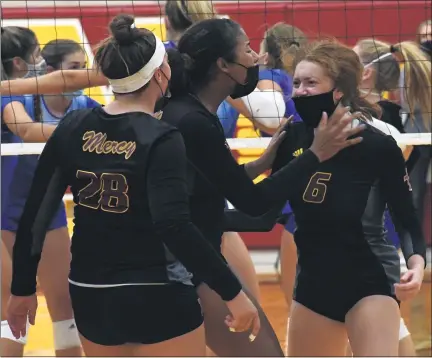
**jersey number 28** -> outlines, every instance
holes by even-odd
[[[327,184],[330,180],[332,175],[331,173],[321,172],[316,172],[310,179],[308,184],[303,194],[303,200],[309,203],[320,204],[324,201],[327,191]]]
[[[127,212],[129,208],[128,186],[126,178],[124,175],[116,173],[104,173],[99,176],[92,172],[78,170],[75,177],[79,180],[86,180],[90,183],[87,185],[78,192],[78,204],[95,210],[100,209],[106,212],[121,214]]]

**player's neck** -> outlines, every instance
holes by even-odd
[[[120,99],[116,99],[112,102],[104,107],[104,111],[108,113],[113,115],[132,112],[143,112],[148,114],[153,115],[155,105],[150,103],[147,101],[138,101],[135,99],[122,98]]]
[[[367,96],[363,97],[369,102],[372,103],[376,103],[383,99],[380,93],[373,91],[360,89],[360,93],[361,93]]]

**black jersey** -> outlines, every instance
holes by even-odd
[[[101,108],[74,111],[65,117],[47,143],[39,160],[32,187],[18,229],[13,254],[13,272],[12,293],[16,295],[26,295],[34,293],[36,288],[36,271],[47,227],[66,189],[70,185],[75,204],[70,279],[71,283],[91,286],[113,286],[127,284],[163,284],[178,282],[191,285],[191,276],[182,263],[191,271],[200,275],[217,292],[225,299],[233,299],[242,287],[220,256],[204,239],[189,219],[189,207],[186,183],[186,160],[184,144],[180,133],[174,128],[145,113],[139,112],[115,115],[109,115]]]
[[[419,254],[425,258],[425,244],[420,224],[413,206],[410,183],[401,151],[392,137],[385,134],[368,125],[366,130],[361,134],[363,141],[359,144],[345,149],[329,160],[320,164],[315,173],[301,183],[302,189],[291,198],[290,203],[296,218],[297,228],[295,238],[299,251],[317,250],[344,252],[343,256],[348,262],[354,258],[374,257],[379,259],[379,245],[372,245],[368,238],[384,237],[382,219],[386,203],[397,218],[397,223],[409,232],[409,242],[402,243],[402,248],[407,261],[412,254]],[[299,155],[309,146],[313,139],[313,129],[309,129],[302,122],[288,125],[286,137],[279,148],[273,169],[274,172]],[[375,226],[368,222],[365,229],[365,214],[379,220],[381,224]],[[380,242],[386,247],[386,241]],[[366,209],[367,205],[375,207]],[[375,200],[370,200],[371,195]]]
[[[241,211],[252,216],[260,216],[278,204],[285,202],[290,196],[298,190],[298,182],[308,179],[318,166],[318,158],[306,147],[303,156],[299,158],[280,170],[273,176],[255,184],[248,175],[244,166],[237,163],[226,142],[223,129],[217,116],[211,113],[193,95],[186,95],[179,98],[172,99],[164,109],[162,120],[178,128],[184,139],[190,169],[188,178],[190,190],[191,216],[192,220],[216,249],[220,250],[221,239],[224,228],[224,218],[225,198]]]
[[[382,109],[382,114],[380,118],[381,121],[388,123],[392,125],[401,133],[405,133],[405,130],[401,115],[402,108],[397,104],[391,101],[386,100],[382,100],[377,103]],[[408,160],[407,159],[406,166],[409,173],[413,168],[420,156],[420,150],[417,146],[413,146],[411,153]]]

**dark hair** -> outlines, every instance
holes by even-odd
[[[30,59],[35,49],[38,45],[38,41],[34,32],[28,28],[12,26],[10,27],[1,27],[1,53],[2,63],[1,74],[2,80],[10,78],[13,72],[13,62],[11,61],[14,57],[18,57],[29,63]],[[40,102],[40,96],[36,94],[33,97],[34,119],[37,123],[41,121],[42,114]]]
[[[107,79],[121,79],[133,75],[143,68],[149,61],[155,52],[156,48],[156,39],[154,34],[149,30],[135,27],[133,17],[129,15],[117,15],[109,25],[111,36],[103,41],[97,48],[95,56],[95,61],[98,67]],[[147,88],[147,84],[135,92],[141,91]]]
[[[207,19],[214,18],[217,14],[213,6],[212,1],[204,0],[166,0],[165,13],[169,20],[172,29],[177,32],[181,33],[190,27],[194,23]]]
[[[46,44],[41,52],[42,57],[45,59],[47,65],[52,67],[55,69],[59,69],[66,56],[79,52],[84,52],[84,51],[80,44],[72,40],[64,39],[58,39],[50,41]]]
[[[2,76],[11,77],[13,70],[13,63],[11,60],[15,57],[21,58],[28,63],[38,43],[35,33],[30,29],[22,27],[10,26],[10,27],[1,27],[1,55],[3,71]]]
[[[223,58],[230,63],[236,61],[236,54],[237,40],[242,31],[241,26],[236,22],[230,19],[210,19],[204,20],[193,25],[183,34],[178,44],[178,49],[172,49],[168,51],[168,57],[172,72],[170,84],[170,89],[173,96],[182,94],[186,92],[194,92],[209,84],[214,79],[217,58]]]

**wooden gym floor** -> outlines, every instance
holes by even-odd
[[[412,332],[419,355],[431,357],[431,292],[430,271],[421,292],[415,301],[402,307],[403,314],[411,332]],[[29,342],[26,347],[25,356],[50,356],[54,355],[51,323],[44,298],[40,295],[39,300],[39,308],[37,318],[36,325],[30,329]],[[278,283],[261,283],[262,305],[272,324],[282,345],[285,344],[287,308]]]
[[[277,270],[274,265],[277,255],[277,251],[252,251],[251,255],[261,282],[261,303],[281,343],[284,348],[286,337],[286,327],[287,309],[284,297],[277,281]],[[431,347],[431,322],[432,318],[431,313],[431,273],[429,269],[426,275],[424,283],[421,292],[414,301],[402,305],[402,314],[413,336],[419,356],[432,356]],[[44,297],[40,294],[39,299],[39,307],[36,319],[36,325],[30,328],[29,336],[29,340],[25,350],[25,356],[54,356],[52,329],[51,323]],[[68,219],[70,232],[73,225],[69,214]]]

